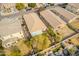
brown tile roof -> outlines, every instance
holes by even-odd
[[[70,3],[67,5],[69,5],[75,8],[79,9],[79,3]]]
[[[46,27],[39,17],[36,13],[28,13],[30,14],[26,14],[23,16],[26,22],[28,28],[31,33],[33,32],[40,31],[44,31],[42,30],[46,29]]]
[[[53,8],[53,10],[54,10],[61,15],[67,19],[64,19],[68,22],[74,18],[75,16],[76,18],[76,15],[68,11],[63,8],[56,6],[58,7]]]
[[[48,23],[55,28],[56,28],[61,25],[66,23],[60,18],[52,12],[49,10],[45,10],[41,12],[40,11],[41,16],[43,16]]]

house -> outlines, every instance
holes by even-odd
[[[28,4],[26,3],[24,3],[25,7],[28,7]]]
[[[36,3],[37,8],[43,7],[43,4],[41,3]]]
[[[65,22],[69,23],[76,19],[77,18],[79,18],[78,16],[73,13],[70,12],[65,9],[58,6],[54,8],[53,7],[51,11],[58,15],[58,17],[59,15],[61,19],[62,18]]]
[[[43,10],[45,11],[41,11],[40,14],[44,19],[44,20],[50,24],[54,29],[56,31],[62,36],[65,37],[72,34],[73,33],[74,33],[67,25],[66,27],[66,22],[65,22],[58,16],[54,13],[49,10]],[[65,34],[64,35],[64,33],[65,33]]]
[[[45,10],[41,12],[40,13],[40,14],[51,26],[55,29],[59,27],[64,26],[66,23],[62,20],[60,19],[62,18],[60,18],[53,13],[49,10]]]
[[[79,18],[77,18],[71,22],[70,25],[72,27],[78,32],[79,32]]]
[[[66,22],[70,25],[69,26],[73,28],[74,30],[79,32],[79,16],[73,13],[72,13],[69,11],[63,8],[59,7],[56,7],[52,9],[52,13],[53,12],[56,14]]]
[[[15,7],[15,3],[3,3],[1,4],[2,8],[8,8]]]
[[[54,6],[59,6],[65,8],[67,4],[68,3],[55,3]]]
[[[66,7],[66,9],[70,11],[71,12],[75,13],[75,14],[79,15],[79,3],[69,3]]]
[[[40,34],[47,29],[46,28],[46,27],[39,17],[36,13],[28,13],[30,14],[26,14],[23,16],[29,30],[29,31],[33,37],[34,36]]]
[[[23,32],[21,26],[20,22],[17,17],[13,17],[15,18],[5,18],[1,19],[0,24],[0,35],[2,42],[3,47],[7,48],[10,47],[20,39],[24,38]]]

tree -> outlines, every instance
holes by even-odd
[[[62,36],[60,34],[53,30],[53,28],[49,26],[47,31],[50,36],[54,38],[54,41],[57,43],[61,41],[62,40]]]
[[[32,8],[34,8],[36,5],[36,3],[28,3],[28,6]]]
[[[51,45],[51,42],[46,34],[41,34],[39,35],[38,35],[32,38],[31,41],[32,44],[34,49],[34,52],[38,52],[43,50],[47,48]]]
[[[57,43],[61,41],[62,41],[62,36],[61,36],[57,34],[56,35],[55,39],[56,43]]]
[[[24,4],[22,3],[16,3],[16,8],[17,10],[21,10],[25,8],[26,8]]]
[[[64,49],[63,52],[64,56],[69,56],[70,55],[68,50],[66,49]]]
[[[78,50],[76,46],[72,45],[67,48],[70,54],[73,55],[74,55],[77,50]]]
[[[48,34],[49,34],[54,37],[56,36],[55,32],[53,31],[51,27],[48,27],[48,31],[47,29]]]
[[[0,40],[0,47],[2,47],[2,40]]]
[[[4,47],[2,45],[2,40],[0,38],[0,56],[5,56],[4,49]]]
[[[0,50],[3,50],[4,49],[2,45],[2,40],[0,40]]]
[[[9,55],[14,56],[20,56],[21,54],[19,49],[17,49],[19,48],[15,46],[11,48],[12,50],[11,49],[11,54]]]

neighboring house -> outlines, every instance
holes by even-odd
[[[28,3],[24,3],[25,7],[28,7]]]
[[[71,35],[73,33],[75,33],[68,27],[67,27],[65,22],[58,16],[49,10],[43,10],[45,11],[41,11],[40,14],[44,19],[46,21],[51,25],[54,29],[55,30],[62,36],[65,37]],[[64,35],[64,33],[65,33],[65,34]]]
[[[8,8],[15,7],[15,3],[3,3],[1,4],[2,8]]]
[[[53,8],[52,11],[53,12],[61,18],[66,22],[68,23],[70,27],[71,27],[78,32],[79,32],[79,16],[73,13],[72,13],[69,11],[63,8],[56,6],[58,7]]]
[[[48,7],[51,5],[48,3],[43,3],[43,6]]]
[[[58,15],[58,17],[59,15],[61,19],[62,18],[65,22],[69,23],[76,19],[77,18],[79,18],[78,16],[73,13],[70,12],[65,9],[58,6],[54,8],[53,7],[51,11]]]
[[[17,4],[13,3],[2,3],[1,6],[1,15],[5,16],[8,15],[12,14],[17,12],[15,5]]]
[[[8,48],[6,47],[10,47],[20,39],[22,39],[24,37],[23,33],[20,22],[18,19],[19,18],[13,17],[15,18],[5,18],[1,19],[0,24],[0,35],[2,42],[3,47]]]
[[[61,27],[65,25],[66,23],[60,18],[52,12],[49,10],[45,10],[41,12],[40,11],[40,15],[44,18],[45,18],[46,21],[55,29],[59,27]]]
[[[78,33],[79,31],[79,18],[77,18],[69,24],[72,26]]]
[[[41,3],[36,3],[37,8],[43,7],[43,4]]]
[[[46,27],[39,17],[36,13],[28,13],[30,14],[26,14],[23,16],[29,30],[29,31],[33,37],[34,36],[40,34],[47,29],[46,28]]]
[[[75,14],[79,15],[79,3],[69,3],[66,7],[66,9],[70,11],[71,12],[75,13]]]

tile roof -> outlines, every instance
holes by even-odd
[[[28,28],[31,33],[33,32],[40,31],[41,30],[42,32],[45,28],[46,30],[46,27],[39,17],[36,13],[28,13],[30,14],[26,14],[23,16],[24,18]]]

